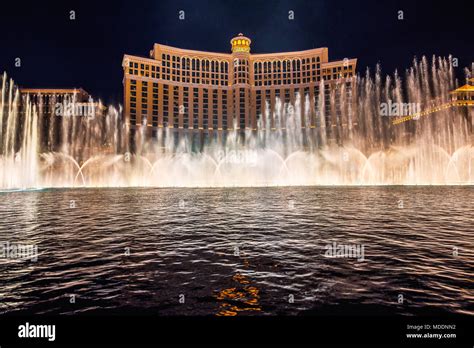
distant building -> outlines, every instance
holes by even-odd
[[[264,122],[268,119],[271,124],[266,126],[274,129],[278,127],[274,118],[277,107],[277,99],[281,100],[281,106],[294,104],[299,94],[301,103],[302,125],[314,128],[317,124],[318,97],[321,83],[325,85],[325,96],[326,100],[325,115],[328,132],[342,110],[331,110],[330,99],[340,93],[350,93],[350,88],[340,89],[331,96],[329,85],[344,84],[349,87],[356,70],[356,59],[347,59],[329,62],[327,48],[319,48],[296,52],[265,54],[250,54],[251,40],[241,34],[231,40],[231,53],[213,53],[176,48],[155,43],[150,53],[150,58],[125,55],[123,60],[124,76],[124,110],[126,119],[133,128],[142,125],[156,129],[164,127],[208,132],[232,130],[257,130],[259,118]],[[310,115],[304,115],[305,97],[310,101]],[[265,109],[268,102],[269,110]]]
[[[468,79],[466,84],[462,86],[451,92],[453,100],[470,102],[470,104],[474,104],[474,78],[469,78],[471,79]]]
[[[474,133],[473,135],[474,125],[474,109],[473,111],[474,103],[474,78],[468,79],[466,84],[462,86],[451,92],[452,104],[463,109],[462,113],[466,119],[469,127],[469,131],[474,139]]]
[[[23,110],[27,100],[35,106],[39,116],[39,125],[41,132],[41,149],[54,150],[61,140],[61,128],[62,120],[65,116],[94,118],[103,116],[106,111],[106,107],[99,101],[93,101],[92,97],[82,88],[20,88],[21,104]]]
[[[89,117],[102,116],[107,108],[99,101],[93,101],[92,97],[86,91],[81,88],[67,89],[46,89],[24,88],[20,88],[21,99],[23,104],[28,97],[30,101],[37,106],[38,110],[42,116],[82,116]]]

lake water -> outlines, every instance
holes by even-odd
[[[115,189],[63,189],[0,193],[0,277],[0,313],[103,313],[118,314],[145,313],[163,315],[228,315],[371,314],[474,313],[474,228],[473,219],[474,187],[274,187],[266,188],[174,189],[125,188]],[[37,248],[36,257],[18,259],[13,250],[21,246]]]

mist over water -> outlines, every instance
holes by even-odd
[[[350,90],[343,82],[326,94],[328,86],[321,82],[319,95],[312,100],[306,95],[297,95],[294,105],[277,100],[273,116],[274,128],[270,118],[258,117],[258,131],[244,131],[212,132],[202,137],[197,133],[160,128],[153,135],[145,125],[133,131],[125,122],[120,108],[109,107],[105,115],[93,117],[65,116],[60,117],[48,114],[30,102],[26,102],[20,111],[20,93],[4,74],[1,84],[0,125],[0,188],[6,189],[50,187],[108,187],[131,186],[170,187],[283,186],[300,185],[434,185],[474,183],[474,152],[471,120],[474,114],[471,109],[451,108],[397,125],[392,125],[393,117],[380,116],[381,103],[408,103],[420,106],[422,110],[451,100],[450,94],[457,86],[450,59],[433,57],[430,63],[426,57],[415,61],[402,79],[398,74],[383,77],[380,69],[352,79]],[[270,108],[267,100],[265,107],[269,116]]]

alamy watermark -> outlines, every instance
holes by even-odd
[[[54,112],[55,116],[62,116],[60,117],[69,116],[80,116],[94,118],[96,111],[96,105],[90,97],[88,102],[73,102],[65,100],[61,103],[56,103]]]
[[[33,262],[36,262],[38,258],[38,249],[37,245],[33,244],[23,244],[11,243],[7,241],[5,242],[0,242],[0,258],[29,260]]]
[[[247,165],[253,167],[257,165],[258,155],[256,151],[250,150],[229,150],[231,151],[218,150],[217,156],[218,162],[221,162],[227,164],[243,165]]]
[[[18,338],[45,338],[51,342],[55,341],[56,335],[56,325],[43,325],[31,324],[27,322],[23,325],[19,325],[18,330]]]
[[[364,245],[360,244],[339,244],[335,242],[331,244],[327,244],[325,247],[325,252],[324,256],[330,258],[356,258],[358,262],[362,262],[365,260],[364,253]]]
[[[380,103],[380,116],[392,116],[396,117],[401,116],[409,116],[419,114],[421,111],[421,107],[420,103],[412,103],[392,102],[392,100],[388,100],[388,102],[384,102]]]

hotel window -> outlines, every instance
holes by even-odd
[[[226,83],[226,69],[227,63],[225,62],[221,62],[220,65],[220,73],[221,85],[225,85]]]
[[[269,90],[265,90],[265,106],[263,107],[267,108],[266,107],[267,102],[269,104],[271,104],[271,91]]]
[[[245,121],[246,110],[245,109],[246,104],[245,101],[245,89],[241,88],[240,90],[239,88],[240,101],[239,105],[240,109],[240,116],[239,125],[240,129],[245,129],[246,126]]]
[[[208,89],[204,89],[203,92],[203,127],[204,129],[208,129],[209,123],[209,119],[208,114],[209,116],[208,103]]]
[[[228,90],[223,90],[222,110],[222,125],[224,130],[227,130],[227,122],[228,112],[227,108],[228,98]]]
[[[179,88],[178,86],[174,86],[173,89],[173,126],[174,128],[178,128],[179,126],[179,106],[180,108],[179,101]]]
[[[199,103],[199,97],[198,88],[194,88],[193,91],[193,127],[194,129],[198,129],[198,122],[199,106],[198,101]]]
[[[144,127],[145,125],[146,127],[148,119],[147,112],[146,110],[142,110],[142,114],[141,123]]]
[[[169,94],[169,89],[168,85],[163,85],[163,126],[166,127],[168,126],[169,106],[169,97],[168,92]]]
[[[256,90],[256,115],[257,119],[260,119],[262,113],[261,102],[261,90]]]
[[[214,129],[217,129],[218,127],[218,91],[219,90],[215,89],[213,91],[213,99],[212,103],[213,113],[213,123],[212,125]]]
[[[189,114],[188,110],[189,104],[189,92],[188,87],[184,87],[183,90],[183,106],[184,108],[183,113],[184,111],[183,118],[183,127],[185,128],[189,128]]]

